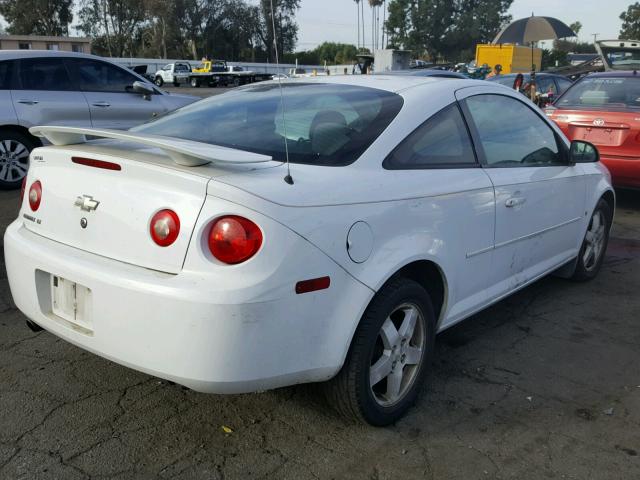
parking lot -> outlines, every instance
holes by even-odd
[[[439,336],[437,360],[423,396],[405,418],[391,428],[379,429],[351,424],[329,411],[313,387],[303,386],[252,395],[222,396],[200,394],[117,365],[77,349],[46,332],[32,333],[12,303],[3,261],[0,276],[0,478],[122,478],[299,478],[395,478],[504,479],[508,478],[627,479],[640,477],[640,274],[640,193],[624,192],[620,195],[615,225],[603,271],[595,281],[583,285],[548,277]],[[17,215],[19,192],[0,192],[0,224],[3,229]],[[198,89],[198,94],[219,93],[219,89]]]

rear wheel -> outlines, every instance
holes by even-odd
[[[613,214],[611,206],[602,198],[598,203],[592,214],[578,257],[575,271],[572,277],[573,280],[582,281],[590,280],[596,277],[602,265],[606,253]]]
[[[163,77],[157,76],[156,77],[154,82],[156,86],[161,87],[163,86],[164,82],[162,78]]]
[[[200,83],[198,79],[194,78],[192,78],[190,83],[192,88],[198,88],[200,87]]]
[[[28,135],[19,132],[11,131],[0,131],[0,189],[5,190],[10,190],[19,188],[23,179],[27,173],[29,165],[29,155],[31,151],[39,145],[38,141]]]
[[[418,283],[408,279],[396,278],[388,283],[374,298],[365,313],[355,334],[344,365],[339,374],[323,386],[328,400],[343,415],[378,426],[388,425],[401,417],[412,405],[425,379],[434,350],[435,338],[435,319],[429,295]]]

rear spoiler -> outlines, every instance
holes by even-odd
[[[45,138],[54,145],[60,146],[86,143],[87,136],[128,141],[161,149],[177,164],[185,166],[198,166],[210,163],[261,163],[271,161],[272,157],[255,153],[193,141],[176,138],[125,131],[116,130],[58,126],[36,126],[29,129],[30,133],[37,137]]]

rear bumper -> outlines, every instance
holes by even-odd
[[[246,290],[242,303],[234,303],[228,291],[215,289],[224,282],[193,273],[165,274],[101,257],[47,239],[25,229],[19,219],[7,228],[4,239],[5,257],[10,288],[16,305],[31,320],[56,335],[80,347],[123,365],[182,384],[197,391],[216,393],[239,393],[269,389],[293,384],[325,380],[333,376],[342,365],[352,334],[372,292],[347,274],[309,243],[305,259],[307,265],[319,262],[332,280],[329,290],[299,295],[292,292],[279,298],[267,298],[262,292],[256,302],[246,302]],[[51,312],[51,274],[65,278],[91,289],[90,331],[84,331]]]
[[[640,188],[640,157],[626,157],[602,155],[601,160],[611,173],[614,186],[621,187]]]

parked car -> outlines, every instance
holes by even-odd
[[[447,78],[468,79],[469,77],[460,73],[448,70],[436,69],[411,69],[409,70],[400,70],[385,72],[380,72],[375,74],[386,75],[402,75],[418,77],[440,77]]]
[[[185,63],[172,63],[165,66],[160,70],[155,73],[154,82],[158,87],[162,87],[164,83],[169,83],[176,87],[177,87],[184,83],[189,83],[190,79],[191,68],[189,64]]]
[[[603,162],[611,172],[614,186],[640,188],[640,78],[636,72],[611,71],[604,73],[595,73],[581,79],[554,103],[553,107],[547,108],[547,115],[556,122],[565,134],[572,139],[590,141],[599,149]]]
[[[542,73],[536,73],[536,88],[538,92],[545,94],[551,93],[556,97],[560,95],[568,89],[572,85],[572,81],[561,75]],[[506,74],[489,77],[485,80],[489,81],[496,82],[514,89],[514,83],[518,74]],[[523,87],[531,82],[531,76],[528,72],[523,75]]]
[[[11,189],[19,187],[26,173],[29,163],[29,152],[42,143],[27,131],[30,126],[45,124],[105,128],[126,129],[200,99],[190,96],[169,94],[158,89],[142,77],[128,69],[96,56],[52,51],[20,51],[0,51],[0,189]]]
[[[328,397],[341,413],[380,426],[396,421],[414,401],[429,370],[436,334],[550,273],[585,281],[597,276],[606,250],[615,201],[608,174],[592,144],[576,141],[571,144],[553,122],[518,93],[482,81],[370,76],[333,76],[288,83],[283,90],[275,82],[248,86],[194,104],[127,132],[56,126],[31,128],[57,146],[36,149],[19,217],[5,230],[4,245],[8,279],[15,304],[26,315],[32,328],[40,326],[76,345],[117,362],[203,392],[230,393],[258,391],[306,382],[322,382]],[[86,135],[112,139],[82,143]],[[281,91],[286,97],[286,112],[282,111]]]

